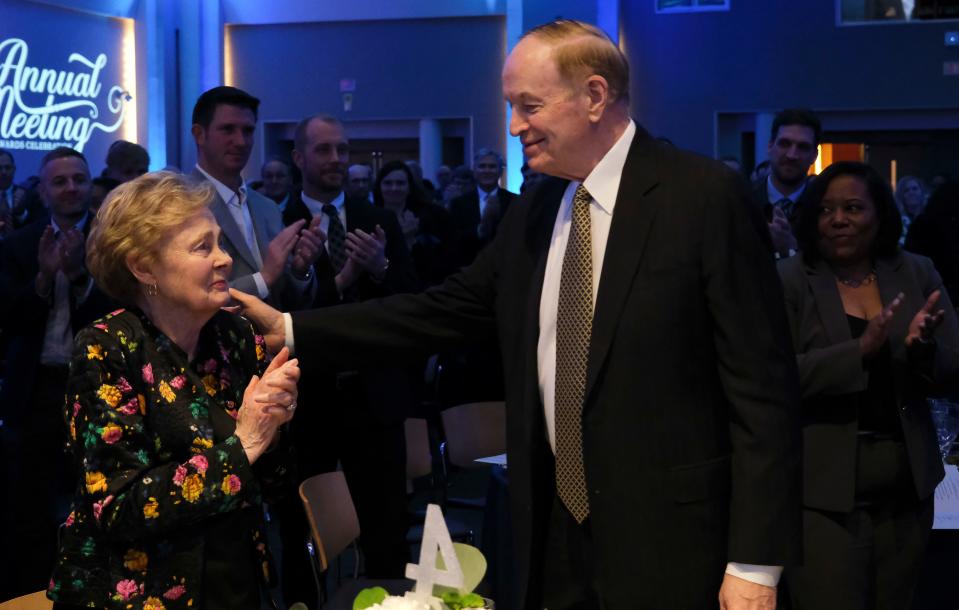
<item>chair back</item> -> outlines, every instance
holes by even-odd
[[[466,403],[444,410],[441,414],[447,442],[447,453],[450,463],[460,467],[476,467],[475,459],[506,453],[506,418],[505,403],[501,401],[489,402]]]
[[[432,456],[430,450],[428,428],[426,419],[420,418],[407,418],[404,423],[405,427],[406,453],[407,458],[406,467],[406,476],[408,480],[417,479],[432,474]]]
[[[332,561],[359,537],[360,529],[357,516],[343,471],[336,471],[313,476],[300,483],[299,492],[310,526],[312,537],[317,548],[316,555],[319,561],[321,571],[326,571]]]
[[[53,602],[46,597],[46,591],[39,591],[0,603],[0,610],[50,610],[53,606]]]

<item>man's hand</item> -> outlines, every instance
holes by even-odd
[[[377,224],[372,235],[359,229],[347,234],[345,243],[347,254],[364,270],[376,279],[381,279],[385,274],[387,263],[385,255],[386,237],[384,230]]]
[[[773,215],[772,220],[768,223],[770,234],[775,250],[781,255],[788,255],[789,250],[796,250],[798,246],[797,240],[792,232],[791,226],[786,216],[780,208],[773,206]]]
[[[277,353],[285,346],[285,325],[282,313],[268,305],[258,298],[230,287],[230,295],[239,306],[230,310],[245,316],[251,321],[263,335],[270,352]]]
[[[776,588],[752,582],[726,573],[719,594],[720,610],[776,610]]]
[[[38,253],[38,273],[35,282],[35,289],[38,295],[45,298],[50,295],[55,275],[61,266],[61,258],[53,227],[48,225],[44,230],[39,240]]]
[[[298,240],[299,232],[305,224],[305,220],[301,219],[292,224],[279,233],[270,243],[267,249],[267,255],[263,262],[260,272],[267,286],[272,287],[283,273],[288,259]]]
[[[294,273],[301,276],[305,274],[318,258],[323,250],[327,235],[319,227],[321,218],[318,216],[313,219],[308,227],[302,230],[294,247],[291,266]]]
[[[82,232],[74,228],[64,232],[58,243],[58,247],[60,260],[60,267],[70,281],[74,281],[78,278],[86,273],[84,265],[85,253],[85,238]]]
[[[352,257],[348,257],[341,270],[334,279],[338,293],[342,296],[360,277],[362,270]]]

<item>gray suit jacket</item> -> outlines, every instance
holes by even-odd
[[[799,370],[803,404],[804,504],[811,507],[842,512],[852,510],[854,501],[858,416],[855,402],[850,395],[866,390],[869,380],[863,366],[858,341],[852,337],[834,276],[823,261],[808,266],[800,255],[782,261],[779,267]],[[921,499],[931,495],[944,473],[939,455],[935,431],[925,399],[941,393],[959,374],[959,322],[947,293],[943,290],[937,307],[946,311],[945,319],[935,335],[935,349],[908,351],[904,342],[912,318],[933,291],[942,287],[942,280],[929,259],[905,251],[893,257],[878,260],[875,267],[882,302],[888,305],[901,291],[905,296],[903,306],[891,322],[888,335],[891,350],[896,399],[917,493]]]
[[[230,279],[231,287],[253,295],[260,296],[253,275],[260,270],[260,266],[247,244],[244,231],[237,224],[219,193],[215,193],[213,202],[210,207],[222,231],[224,250],[234,259]],[[285,227],[278,206],[271,200],[249,188],[247,192],[247,203],[252,221],[261,260],[266,258],[269,244]],[[299,309],[309,304],[313,281],[303,282],[292,277],[288,267],[286,272],[271,288],[267,301],[286,310]],[[191,176],[199,182],[207,178],[195,168]]]

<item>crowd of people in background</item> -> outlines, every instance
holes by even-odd
[[[198,519],[231,536],[261,523],[240,510],[221,520],[217,515],[229,505],[231,476],[253,487],[253,474],[221,457],[215,479],[204,442],[220,445],[232,432],[218,429],[200,440],[199,449],[160,450],[161,444],[183,440],[149,417],[131,375],[143,376],[147,403],[192,383],[192,359],[176,356],[182,374],[163,387],[159,381],[160,358],[147,381],[146,368],[118,373],[117,407],[127,418],[94,420],[65,392],[114,396],[90,379],[90,368],[115,355],[103,353],[104,339],[88,332],[74,353],[74,334],[122,305],[140,314],[107,322],[111,350],[132,350],[131,340],[162,345],[164,332],[148,309],[159,295],[177,294],[176,284],[145,284],[150,289],[129,299],[114,288],[115,276],[90,267],[91,231],[96,235],[97,222],[124,225],[114,214],[135,214],[138,196],[157,207],[162,187],[183,193],[168,205],[188,205],[198,184],[212,201],[208,212],[195,213],[215,241],[203,246],[232,260],[218,267],[230,285],[287,311],[361,302],[393,294],[420,292],[468,265],[494,239],[502,219],[546,178],[524,166],[520,194],[505,188],[503,156],[495,149],[481,148],[462,166],[441,165],[432,178],[412,158],[371,165],[351,162],[348,126],[327,113],[304,118],[296,128],[291,157],[266,159],[256,177],[247,176],[260,100],[232,86],[210,89],[195,104],[192,133],[197,149],[197,166],[123,186],[148,173],[151,158],[137,143],[117,141],[110,148],[99,176],[92,177],[92,160],[69,148],[45,155],[40,168],[17,168],[15,155],[0,149],[0,417],[5,496],[1,523],[17,525],[8,531],[3,599],[47,587],[55,563],[57,572],[49,589],[65,608],[91,602],[90,591],[104,589],[103,595],[156,595],[169,601],[190,592],[191,583],[148,581],[146,590],[125,590],[147,570],[135,532],[111,577],[84,592],[75,579],[99,579],[93,570],[81,573],[83,538],[57,535],[64,521],[116,519],[111,528],[128,527],[144,537],[171,535],[167,526],[150,530],[151,512],[187,510],[162,503],[144,482],[140,500],[125,498],[111,480],[146,471],[137,460],[186,480],[216,480],[217,500]],[[777,114],[768,143],[768,161],[743,169],[734,157],[721,160],[742,177],[742,187],[766,218],[771,258],[779,259],[812,434],[806,437],[807,472],[817,476],[807,487],[807,558],[843,557],[833,573],[820,565],[785,573],[796,608],[844,607],[817,598],[815,582],[839,573],[864,591],[868,563],[896,554],[896,562],[883,565],[878,587],[899,583],[882,593],[908,600],[931,524],[930,495],[942,473],[926,417],[901,424],[898,414],[911,398],[928,396],[923,383],[945,370],[953,373],[956,328],[953,305],[959,299],[959,184],[945,175],[900,177],[894,189],[864,164],[837,164],[825,176],[810,176],[823,135],[815,113],[794,108]],[[279,520],[283,549],[281,587],[287,602],[315,599],[314,582],[302,544],[309,530],[294,485],[313,474],[343,468],[353,494],[368,577],[402,577],[408,560],[404,418],[423,414],[426,361],[403,361],[354,370],[330,370],[301,380],[298,401],[303,408],[283,439],[292,457],[291,482],[270,497]],[[502,368],[496,342],[439,355],[447,380],[438,405],[503,398]],[[877,527],[910,532],[908,554],[884,547],[876,555],[854,557],[853,531],[865,519]],[[249,355],[215,353],[215,338],[203,335],[211,369],[242,368],[244,388],[254,374],[263,374],[254,346]],[[823,264],[850,274],[840,278],[841,299],[814,315],[822,304],[814,275]],[[234,333],[256,342],[251,329],[215,317],[217,333]],[[867,419],[856,409],[877,396],[883,410]],[[98,499],[93,506],[80,509],[84,491]],[[222,378],[198,386],[227,391]],[[192,466],[180,474],[173,466],[185,456]],[[238,546],[222,544],[220,561]],[[164,256],[160,243],[144,258]],[[142,513],[136,521],[116,507]],[[170,523],[196,524],[187,515]],[[860,463],[846,458],[859,447]]]

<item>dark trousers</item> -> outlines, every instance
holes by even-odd
[[[902,610],[910,607],[933,521],[933,497],[919,500],[916,495],[905,447],[901,442],[863,439],[860,443],[857,463],[856,508],[849,513],[837,513],[807,508],[804,512],[804,566],[785,570],[784,577],[793,610]]]
[[[63,415],[67,371],[65,367],[42,367],[38,370],[31,396],[17,422],[7,422],[3,430],[3,463],[6,546],[4,552],[9,558],[6,569],[0,576],[0,599],[7,599],[45,589],[49,581],[57,551],[58,526],[66,520],[75,484],[75,478],[70,459],[63,451],[66,437]]]
[[[360,545],[365,561],[365,576],[372,578],[403,578],[410,551],[406,542],[407,520],[405,431],[402,419],[395,423],[381,423],[370,417],[366,394],[362,386],[348,379],[341,379],[334,389],[319,393],[307,384],[302,386],[299,401],[301,405],[291,425],[299,482],[318,473],[335,471],[339,462],[345,475],[361,529]],[[297,494],[277,509],[283,545],[281,581],[286,602],[305,601],[309,604],[316,597],[311,571],[304,548],[310,530]]]
[[[595,578],[595,554],[589,517],[581,524],[577,523],[558,497],[554,496],[546,537],[544,555],[537,563],[541,564],[540,591],[538,596],[534,593],[527,607],[538,609],[545,608],[549,610],[597,610],[603,608]]]

